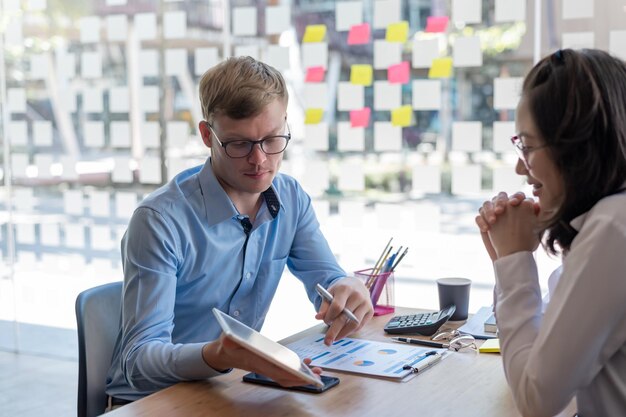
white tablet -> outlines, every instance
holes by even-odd
[[[283,369],[316,386],[322,387],[323,383],[317,375],[311,371],[309,367],[303,363],[296,353],[284,346],[269,339],[253,329],[215,308],[213,308],[213,312],[222,330],[227,336],[236,341],[243,347],[271,362]]]

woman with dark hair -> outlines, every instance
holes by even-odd
[[[515,172],[526,177],[536,201],[519,192],[508,197],[504,192],[483,203],[476,218],[485,246],[494,264],[496,313],[505,372],[519,410],[526,416],[550,416],[562,411],[575,396],[580,416],[626,416],[626,63],[600,50],[567,50],[558,51],[540,61],[525,78],[516,115],[517,135],[511,138],[519,156]],[[533,254],[541,242],[551,254],[563,256],[560,276],[543,315],[536,265]]]

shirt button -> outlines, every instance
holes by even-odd
[[[233,313],[233,316],[238,317],[240,314],[239,310],[235,310]]]
[[[251,276],[251,274],[249,271],[246,275],[246,277],[248,280]]]

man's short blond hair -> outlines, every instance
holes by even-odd
[[[278,70],[266,64],[249,57],[231,57],[206,71],[202,76],[199,87],[200,100],[204,119],[211,122],[214,115],[224,115],[233,119],[243,119],[260,114],[267,105],[277,99],[281,99],[286,103],[289,97],[284,79]]]

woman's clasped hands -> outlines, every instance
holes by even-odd
[[[490,257],[494,261],[499,258],[521,251],[534,251],[539,245],[538,227],[540,210],[538,203],[531,198],[527,198],[524,193],[518,192],[509,196],[504,191],[483,203],[475,220],[480,230],[482,240]]]

